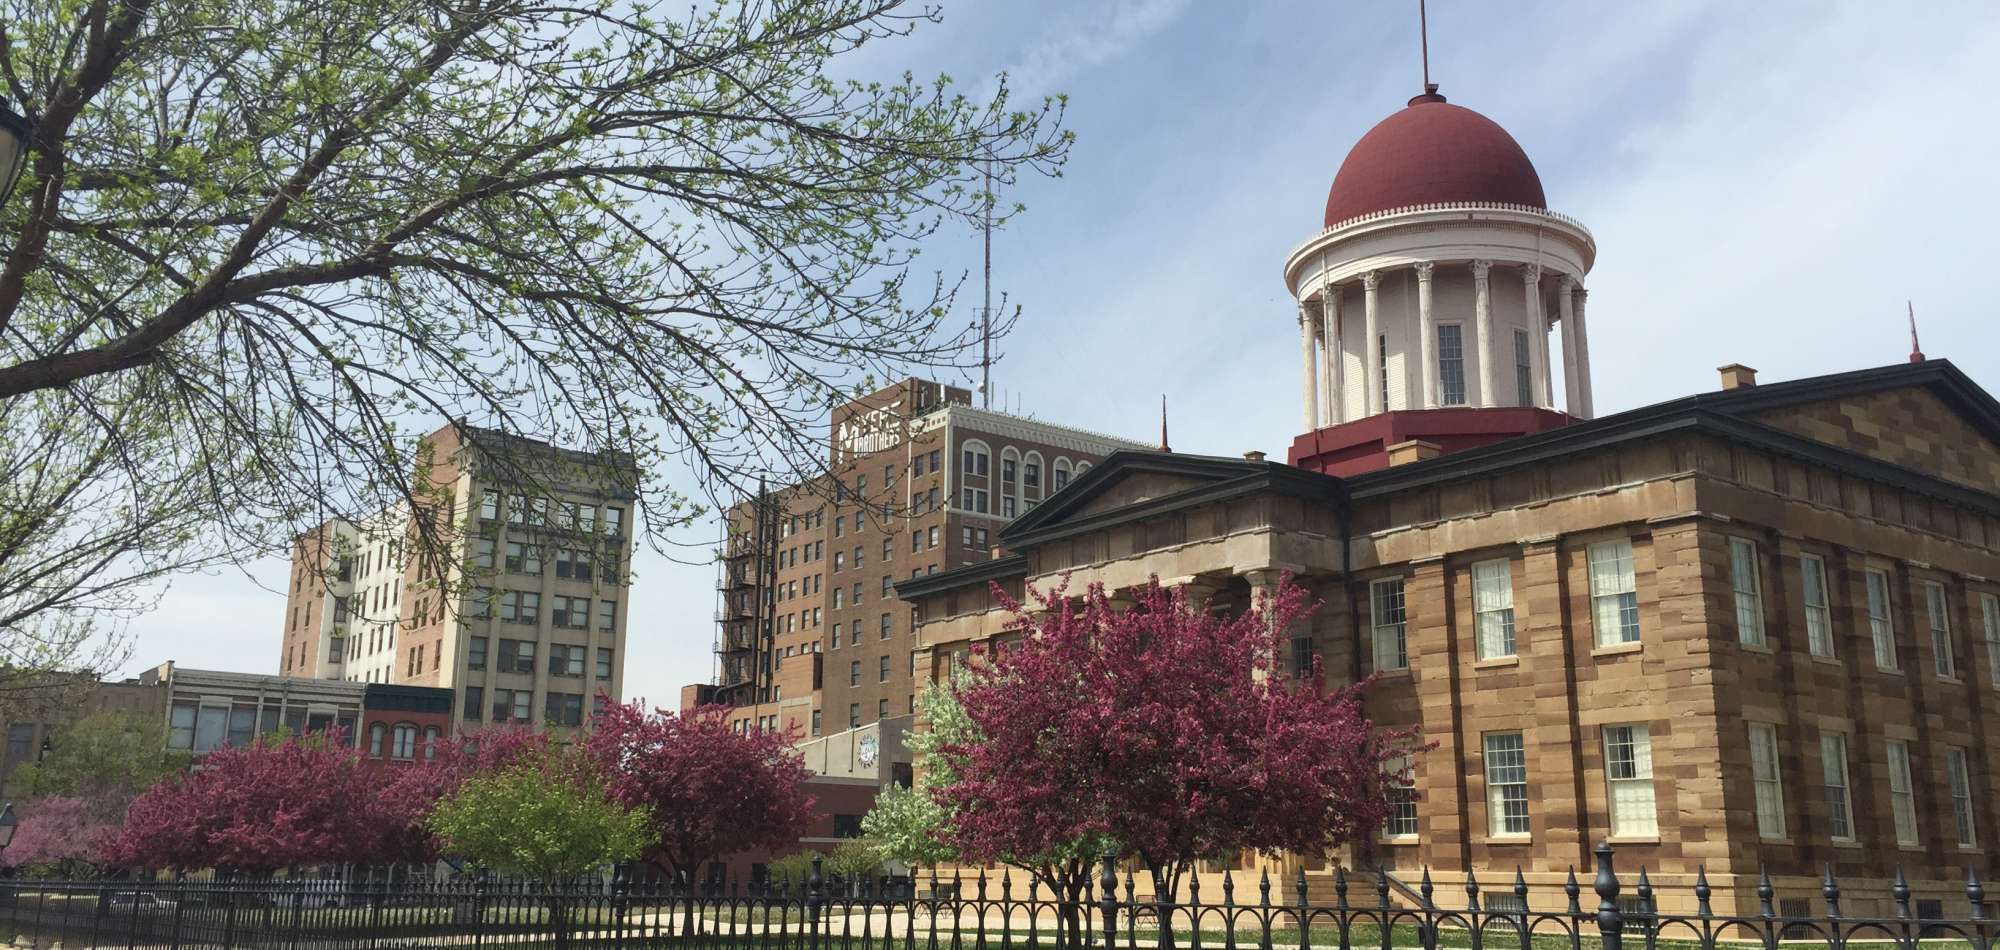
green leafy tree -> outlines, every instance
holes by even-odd
[[[426,823],[450,852],[503,871],[534,877],[554,885],[600,865],[637,858],[648,842],[644,812],[614,803],[593,771],[572,751],[542,753],[495,773],[472,777],[434,807]]]
[[[120,712],[98,712],[85,717],[52,737],[49,753],[39,761],[20,766],[11,781],[19,796],[30,799],[52,797],[130,800],[168,775],[183,771],[191,760],[187,753],[166,750],[165,724],[153,717],[143,718]]]
[[[918,706],[928,728],[909,733],[905,740],[922,769],[912,787],[893,786],[879,794],[873,808],[863,817],[862,830],[885,858],[903,862],[913,868],[938,865],[958,859],[958,850],[944,840],[943,832],[951,814],[932,792],[955,782],[954,760],[937,753],[946,743],[965,743],[975,738],[972,725],[951,689],[931,683],[919,695]]]
[[[849,893],[857,893],[882,872],[885,854],[880,844],[867,838],[842,840],[826,858],[823,865],[825,870],[845,885]]]
[[[592,453],[631,453],[644,475],[632,486],[655,544],[702,513],[696,498],[746,492],[758,477],[818,474],[826,406],[880,379],[972,366],[980,336],[953,304],[963,276],[918,271],[914,255],[929,235],[984,218],[994,204],[981,179],[1058,173],[1070,147],[1060,98],[1016,105],[1003,78],[975,98],[944,79],[873,75],[900,37],[939,16],[896,0],[699,0],[686,4],[501,0],[326,4],[320,0],[0,0],[0,90],[35,119],[28,171],[0,216],[0,544],[0,654],[11,663],[37,643],[80,644],[144,603],[165,573],[275,551],[326,518],[444,504],[412,437],[451,418]],[[421,517],[420,561],[447,550],[452,519]],[[31,658],[37,669],[83,666],[78,646]],[[766,473],[773,460],[813,471]]]
[[[814,860],[824,858],[819,851],[802,850],[774,858],[766,865],[771,885],[775,887],[785,887],[793,893],[799,893],[811,877]]]

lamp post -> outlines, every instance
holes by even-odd
[[[9,801],[0,810],[0,852],[4,850],[12,841],[18,826],[18,820],[15,814],[13,805]]]
[[[32,126],[28,118],[12,110],[4,97],[0,97],[0,206],[4,204],[10,196],[26,167],[30,150]]]

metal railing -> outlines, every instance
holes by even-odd
[[[490,882],[186,881],[0,882],[0,944],[26,948],[258,948],[262,950],[349,950],[353,948],[592,948],[699,947],[708,950],[1008,950],[1012,948],[1343,948],[1440,947],[1507,950],[1759,947],[1962,947],[1990,950],[2000,938],[2000,921],[1985,919],[1985,896],[1976,872],[1966,876],[1966,914],[1912,913],[1912,891],[1899,871],[1889,887],[1892,917],[1856,917],[1843,914],[1840,885],[1829,872],[1820,887],[1823,906],[1809,912],[1779,913],[1768,876],[1758,878],[1756,914],[1715,914],[1705,871],[1691,888],[1697,911],[1683,916],[1656,912],[1658,895],[1643,869],[1630,889],[1614,872],[1611,848],[1599,845],[1590,902],[1573,871],[1557,894],[1532,892],[1519,870],[1510,885],[1486,891],[1468,874],[1461,895],[1443,899],[1426,873],[1412,895],[1393,894],[1386,874],[1352,890],[1345,870],[1333,873],[1331,903],[1311,903],[1303,870],[1288,888],[1265,875],[1239,890],[1231,874],[1222,878],[1220,899],[1204,900],[1195,881],[1184,898],[1140,896],[1134,874],[1121,875],[1109,855],[1077,899],[1057,899],[1044,882],[990,875],[848,885],[828,880],[818,862],[805,882],[727,883],[690,890],[613,881],[557,887]]]

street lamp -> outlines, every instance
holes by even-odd
[[[17,829],[18,822],[13,806],[10,801],[0,811],[0,850],[4,850],[11,842]]]
[[[30,149],[31,125],[26,117],[12,111],[4,97],[0,97],[0,205],[4,205],[20,178],[26,166]]]

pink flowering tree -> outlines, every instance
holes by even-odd
[[[247,747],[222,747],[208,754],[195,772],[167,778],[134,801],[111,851],[119,863],[153,869],[187,870],[209,868],[267,873],[278,869],[323,864],[374,864],[383,861],[396,828],[387,818],[381,794],[387,775],[363,763],[357,753],[329,735],[260,739]]]
[[[1286,579],[1273,596],[1234,616],[1218,615],[1153,581],[1133,591],[1130,609],[1114,609],[1099,584],[1072,600],[1063,589],[1029,593],[1034,610],[1000,593],[1021,641],[977,661],[953,689],[966,718],[964,739],[941,744],[954,781],[933,791],[951,817],[942,833],[967,859],[1018,861],[1024,856],[1063,859],[1040,869],[1067,896],[1079,894],[1091,870],[1086,845],[1105,841],[1146,864],[1162,891],[1170,893],[1197,859],[1243,851],[1320,853],[1374,832],[1390,814],[1390,767],[1416,744],[1413,734],[1380,730],[1362,712],[1363,683],[1329,691],[1317,664],[1302,677],[1287,676],[1275,667],[1290,630],[1310,617],[1305,594]]]
[[[18,827],[10,845],[0,852],[0,866],[16,869],[31,868],[46,869],[63,878],[78,879],[95,876],[111,857],[111,848],[118,835],[126,804],[122,797],[47,797],[21,807]]]
[[[702,867],[720,856],[757,848],[787,849],[795,845],[810,823],[813,801],[804,788],[810,774],[791,744],[797,736],[775,731],[738,731],[729,726],[724,708],[706,707],[679,714],[660,708],[648,713],[642,699],[628,704],[608,703],[584,742],[614,801],[647,812],[647,860],[691,887]],[[695,925],[691,900],[685,921],[690,933]]]

